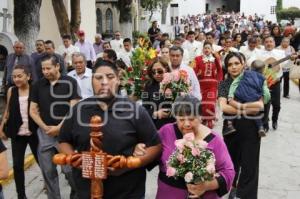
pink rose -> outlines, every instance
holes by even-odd
[[[164,85],[171,83],[170,82],[172,81],[172,75],[169,73],[164,73],[162,82],[160,83]]]
[[[195,136],[194,133],[190,132],[192,133],[188,133],[183,136],[183,139],[187,141],[191,141],[195,140]]]
[[[169,177],[171,177],[175,176],[176,172],[176,169],[172,167],[167,167],[166,175]]]
[[[185,182],[190,183],[193,179],[193,173],[191,172],[187,172],[189,173],[186,173],[184,178],[185,180]]]
[[[200,150],[197,148],[193,147],[191,151],[192,155],[195,157],[200,155]]]
[[[206,167],[207,172],[211,174],[214,174],[215,172],[215,165],[213,164],[208,164]]]
[[[180,154],[179,154],[177,156],[177,160],[181,163],[179,164],[183,164],[185,162],[185,158],[184,155]]]
[[[178,81],[180,80],[180,75],[178,70],[176,70],[172,72],[173,81],[177,82]]]
[[[180,140],[176,140],[175,143],[176,148],[181,152],[183,151],[184,147],[184,140],[182,139],[178,139]]]

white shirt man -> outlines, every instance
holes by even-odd
[[[63,45],[59,46],[58,51],[58,53],[64,57],[65,66],[69,67],[72,66],[72,54],[76,52],[80,52],[80,49],[76,46],[72,45],[71,38],[69,35],[66,35],[62,37],[63,41]]]
[[[285,53],[283,50],[275,49],[275,42],[273,38],[274,37],[269,37],[265,38],[265,43],[264,41],[265,46],[265,50],[261,50],[260,56],[257,58],[263,61],[265,61],[270,58],[274,58],[277,60],[281,59],[285,57]],[[282,67],[283,68],[284,66],[290,62],[286,61],[280,64],[280,68],[277,74],[277,78],[278,80],[282,77],[283,73]]]
[[[249,68],[250,67],[253,61],[257,59],[260,55],[261,54],[261,50],[257,48],[252,49],[248,46],[241,46],[240,50],[238,51],[241,53],[245,55],[246,60],[246,64]]]
[[[78,31],[78,33],[77,34],[79,39],[78,40],[75,44],[80,50],[80,52],[84,54],[86,58],[87,62],[87,67],[92,68],[92,64],[96,61],[96,56],[94,48],[92,43],[86,40],[85,39],[85,35],[84,31]]]
[[[118,53],[123,50],[124,50],[123,41],[122,37],[121,39],[121,34],[118,30],[116,33],[115,31],[115,39],[111,40],[110,43],[113,50],[117,53]]]
[[[74,70],[68,73],[68,76],[73,77],[77,82],[80,89],[80,92],[82,99],[85,99],[89,97],[93,96],[92,79],[92,70],[86,67],[86,61],[84,55],[81,53],[74,53],[72,57],[73,64],[75,68]]]
[[[252,37],[248,39],[248,46],[241,46],[239,52],[245,55],[246,60],[246,64],[249,68],[251,66],[252,62],[260,57],[262,52],[261,51],[261,50],[257,48],[257,39],[256,37]]]
[[[222,47],[218,45],[215,44],[215,36],[214,34],[210,32],[211,33],[206,33],[206,41],[212,43],[212,46],[213,52],[218,52],[223,49],[222,48]]]
[[[189,55],[189,61],[193,61],[197,55],[198,57],[202,52],[203,47],[203,43],[195,40],[195,33],[192,31],[191,30],[188,34],[187,39],[182,45],[182,48],[187,50]]]
[[[200,85],[196,75],[193,69],[182,62],[183,56],[183,50],[179,47],[173,46],[175,47],[170,48],[170,56],[171,66],[172,70],[184,70],[188,73],[188,77],[191,83],[191,94],[200,100],[202,99],[200,89]]]
[[[131,66],[131,59],[133,51],[132,44],[131,45],[131,40],[129,38],[125,38],[123,42],[124,49],[122,50],[118,53],[118,58],[123,60],[122,61],[126,64],[127,68],[129,66]]]

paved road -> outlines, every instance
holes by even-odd
[[[262,139],[260,167],[259,199],[295,199],[300,198],[300,143],[300,95],[297,88],[291,83],[291,99],[282,98],[282,107],[280,115],[278,130],[276,131],[270,131],[267,137]],[[38,166],[35,165],[26,171],[26,187],[27,195],[32,199],[46,199],[46,196],[42,190],[43,182]],[[149,199],[155,198],[157,169],[152,171],[153,172],[148,173],[146,198]],[[15,191],[14,182],[4,188],[4,194],[6,199],[13,199],[17,198]],[[68,199],[69,187],[61,174],[62,199]],[[220,125],[218,125],[216,130],[220,130]]]

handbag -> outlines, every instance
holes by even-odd
[[[292,79],[300,79],[300,65],[294,64],[292,65],[291,65],[289,74],[289,78]]]

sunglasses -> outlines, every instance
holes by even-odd
[[[161,75],[165,72],[162,70],[152,70],[152,74],[154,75],[157,74]]]

